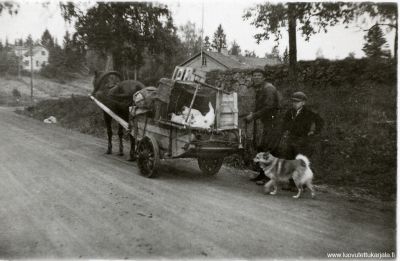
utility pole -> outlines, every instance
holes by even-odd
[[[17,57],[18,63],[18,79],[22,78],[21,77],[20,73],[21,61],[21,53],[22,49],[21,51],[22,46],[18,46],[18,59]]]
[[[201,32],[201,60],[200,58],[201,62],[201,66],[202,68],[204,64],[203,63],[203,43],[204,39],[203,41],[204,24],[204,0],[202,3],[202,17]]]
[[[30,55],[31,71],[31,77],[30,81],[31,93],[31,102],[33,105],[33,45],[34,44],[30,43]]]

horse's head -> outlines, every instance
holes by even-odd
[[[90,94],[94,96],[97,92],[102,91],[107,91],[114,86],[119,82],[122,80],[122,76],[117,72],[115,71],[105,72],[107,73],[101,72],[97,72],[96,70],[93,81],[93,86],[94,88],[92,94]]]

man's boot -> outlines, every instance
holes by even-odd
[[[252,181],[255,181],[257,185],[263,185],[270,180],[269,179],[266,175],[265,175],[263,170],[261,169],[260,168],[259,174],[258,176],[252,179]]]

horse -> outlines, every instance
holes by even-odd
[[[129,106],[133,106],[133,94],[142,89],[146,86],[138,80],[122,80],[122,76],[116,71],[109,71],[111,72],[101,73],[95,72],[95,76],[93,82],[93,90],[92,95],[116,114],[127,122],[129,121]],[[112,117],[105,112],[104,113],[104,121],[106,126],[108,138],[108,146],[106,154],[112,154]],[[119,156],[124,156],[123,147],[123,128],[119,123],[118,127],[119,145]],[[135,148],[135,140],[133,136],[129,135],[131,147],[128,161],[136,161]]]

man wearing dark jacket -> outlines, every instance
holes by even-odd
[[[308,97],[302,92],[294,92],[291,98],[292,102],[292,108],[287,111],[284,116],[282,129],[284,134],[284,138],[287,140],[287,144],[285,152],[285,158],[290,159],[294,159],[299,153],[309,157],[313,154],[315,143],[314,139],[315,135],[319,134],[324,124],[323,119],[316,113],[312,111],[305,106]]]
[[[254,121],[253,130],[253,137],[254,143],[258,152],[265,151],[269,151],[271,148],[272,133],[274,129],[277,122],[277,115],[279,111],[280,105],[280,96],[275,86],[265,81],[265,72],[261,69],[257,69],[253,71],[252,76],[253,87],[255,88],[255,106],[254,111],[249,114],[245,119],[247,122]],[[255,135],[258,129],[257,124],[257,120],[259,120],[262,126],[263,131],[262,133],[261,142],[257,142],[257,135]],[[262,180],[267,179],[261,169],[259,176],[251,180]]]

